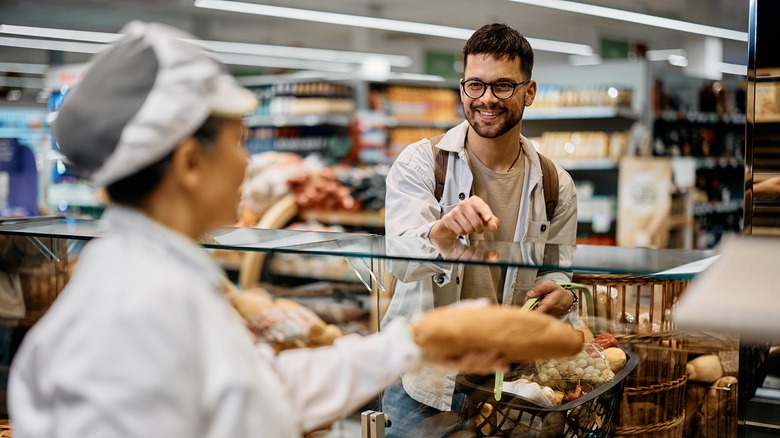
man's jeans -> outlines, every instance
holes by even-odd
[[[391,421],[391,426],[386,431],[386,438],[406,438],[423,437],[428,438],[451,437],[460,432],[471,428],[471,422],[467,422],[468,416],[465,401],[465,394],[456,392],[453,397],[452,411],[441,411],[423,404],[413,399],[407,394],[400,380],[386,389],[382,401],[382,409]],[[466,434],[465,436],[474,436]]]

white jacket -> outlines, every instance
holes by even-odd
[[[353,412],[419,360],[419,350],[400,321],[376,336],[345,336],[332,348],[290,350],[277,356],[267,345],[254,345],[245,327],[222,293],[219,269],[201,247],[133,210],[113,206],[102,218],[107,227],[104,237],[90,242],[79,257],[78,266],[69,284],[47,313],[27,335],[11,366],[9,405],[15,438],[70,437],[151,437],[178,438],[266,437],[291,438]]]
[[[408,146],[395,161],[387,178],[386,213],[386,232],[388,236],[414,236],[427,238],[433,223],[471,193],[473,179],[464,145],[469,124],[465,121],[447,132],[436,147],[451,152],[441,201],[437,202],[434,193],[435,180],[433,151],[429,139],[424,139]],[[556,244],[558,249],[558,266],[571,267],[576,245],[577,210],[576,191],[570,174],[557,165],[559,184],[558,204],[551,222],[547,221],[543,189],[541,185],[542,171],[539,156],[529,141],[521,136],[526,163],[523,189],[514,241],[522,243],[524,265],[539,266],[543,264],[545,244]],[[399,278],[384,320],[390,320],[398,316],[412,318],[436,306],[449,304],[460,299],[464,264],[436,263],[412,263],[394,260],[390,265],[390,271]],[[441,410],[449,410],[454,387],[452,374],[425,367],[421,372],[404,374],[403,380],[405,389],[415,400]],[[512,290],[528,291],[535,285],[549,280],[570,281],[571,274],[563,271],[547,271],[542,273],[533,268],[509,267],[504,285],[503,302],[519,304],[524,300],[524,296],[512,296]]]

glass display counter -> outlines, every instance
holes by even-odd
[[[414,237],[389,237],[380,235],[248,228],[226,228],[215,231],[201,242],[210,251],[262,252],[268,255],[257,285],[274,296],[293,299],[312,310],[328,324],[337,325],[341,331],[367,334],[381,329],[381,322],[388,308],[409,318],[434,306],[452,304],[462,297],[446,285],[461,284],[460,272],[495,271],[501,279],[514,272],[522,296],[540,274],[562,271],[583,285],[572,288],[579,297],[579,311],[569,318],[575,326],[595,334],[611,332],[627,355],[628,368],[599,392],[595,386],[584,390],[595,395],[551,406],[512,393],[502,401],[481,396],[493,393],[493,375],[481,380],[459,375],[457,388],[466,394],[469,415],[463,436],[511,436],[525,429],[532,436],[541,432],[557,416],[566,436],[653,436],[685,436],[685,425],[686,364],[690,354],[717,353],[731,348],[731,340],[725,338],[702,347],[674,328],[670,313],[688,281],[718,257],[714,251],[666,250],[581,245],[577,247],[509,242],[438,241]],[[101,221],[50,217],[0,221],[0,242],[4,242],[4,256],[15,251],[17,260],[37,259],[37,266],[57,267],[35,273],[38,286],[33,288],[45,310],[67,280],[83,243],[101,235]],[[3,318],[2,382],[6,376],[11,357],[22,332],[33,322],[20,323],[19,315],[10,314]],[[384,415],[380,398],[363,409],[362,436],[381,437],[394,420]],[[726,407],[717,404],[706,413],[718,436],[732,436],[731,425],[722,426]],[[547,262],[549,250],[572,255],[570,263]],[[502,301],[505,297],[482,291],[483,295]],[[460,421],[449,416],[434,421]],[[700,403],[696,408],[700,417],[705,409]],[[6,413],[3,393],[0,414]],[[738,371],[724,366],[725,374]],[[26,301],[32,292],[24,291]]]

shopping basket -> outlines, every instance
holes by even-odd
[[[478,437],[493,436],[497,437],[534,436],[539,435],[554,416],[565,423],[562,433],[556,436],[605,438],[611,436],[619,414],[625,379],[639,363],[639,356],[630,351],[626,351],[627,361],[624,367],[616,373],[613,378],[575,400],[556,406],[544,407],[508,393],[503,394],[500,401],[495,400],[492,376],[459,375],[456,379],[456,391],[466,394],[466,402],[469,418],[473,419]],[[504,379],[511,380],[520,376],[513,376],[510,370]]]

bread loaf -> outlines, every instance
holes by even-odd
[[[425,355],[432,358],[456,358],[469,351],[494,351],[500,353],[508,362],[522,362],[540,359],[564,357],[575,355],[581,351],[583,346],[579,333],[569,325],[548,315],[515,307],[494,305],[483,307],[440,307],[429,312],[414,324],[414,340],[422,349]]]

